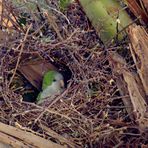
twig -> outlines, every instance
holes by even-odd
[[[18,57],[18,58],[14,71],[9,83],[8,86],[9,87],[12,82],[14,77],[16,73],[16,71],[18,67],[21,57],[23,51],[24,45],[28,35],[29,31],[32,26],[32,24],[30,24],[27,30],[23,40],[19,45],[17,48],[21,47]]]
[[[74,146],[76,145],[69,140],[60,135],[54,131],[44,125],[41,125],[41,129],[42,127],[44,131],[45,129],[46,133],[47,134],[56,139],[57,139],[62,143],[64,143],[68,145],[72,148],[76,147]]]
[[[52,111],[48,109],[54,104],[61,98],[63,97],[61,96],[64,96],[68,91],[68,87],[67,90],[66,90],[59,96],[54,100],[53,99],[53,103],[52,101],[51,104],[46,108],[44,110],[38,117],[35,121],[35,124],[44,114],[44,113],[48,111],[49,112],[50,112]],[[67,119],[73,122],[74,121],[70,120],[72,119],[66,116]],[[70,88],[70,83],[69,86]],[[66,115],[61,115],[64,116]],[[54,111],[53,110],[53,112],[54,112]]]
[[[49,11],[44,11],[44,14],[47,18],[50,25],[52,26],[60,40],[63,41],[64,40],[60,33],[60,30],[59,32],[58,27],[52,15],[47,12]]]

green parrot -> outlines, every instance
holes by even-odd
[[[53,71],[48,71],[48,72],[44,74],[42,85],[42,92],[40,92],[37,98],[37,104],[39,104],[45,99],[48,97],[55,95],[62,92],[64,89],[65,88],[64,83],[64,79],[62,74],[56,71],[51,70]]]

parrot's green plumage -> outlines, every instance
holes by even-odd
[[[46,73],[45,74],[43,79],[42,90],[46,89],[49,85],[51,85],[54,79],[55,75],[57,72],[55,71],[50,71]]]
[[[49,98],[49,97],[57,94],[63,91],[64,89],[64,82],[62,74],[56,71],[48,71],[48,72],[44,74],[42,86],[42,93],[41,91],[37,98],[37,102],[38,104],[42,102],[44,99]]]

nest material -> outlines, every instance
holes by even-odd
[[[3,28],[15,34],[16,39],[9,39],[9,45],[5,42],[1,43],[0,57],[0,82],[1,86],[0,101],[0,122],[14,126],[19,124],[19,128],[24,129],[44,138],[49,139],[57,143],[71,145],[66,141],[69,141],[75,147],[98,147],[126,146],[144,144],[148,143],[146,133],[140,133],[138,128],[134,122],[130,120],[129,116],[126,111],[126,106],[124,106],[121,98],[129,96],[121,96],[114,80],[116,78],[112,73],[111,67],[108,61],[108,57],[107,53],[90,24],[85,15],[78,4],[74,3],[69,6],[68,10],[63,13],[59,10],[58,5],[56,1],[49,1],[48,6],[52,8],[50,13],[43,13],[38,11],[34,14],[30,12],[26,18],[27,22],[26,26],[20,27],[17,22],[10,19],[12,24],[11,28],[1,23]],[[71,72],[70,80],[68,82],[67,89],[60,95],[55,97],[54,102],[48,102],[48,100],[41,106],[37,106],[36,104],[22,101],[23,100],[22,93],[29,90],[24,83],[22,76],[18,73],[17,69],[20,63],[23,62],[25,56],[32,58],[34,54],[38,54],[42,58],[54,63],[64,71],[67,66]],[[23,10],[14,8],[11,3],[7,2],[4,7],[3,18],[7,18],[11,14],[16,17],[17,21]],[[51,134],[50,130],[53,131],[60,136],[60,138]],[[67,140],[61,141],[61,137]],[[50,38],[50,41],[44,40]]]

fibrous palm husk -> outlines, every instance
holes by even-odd
[[[146,1],[148,0],[141,0],[143,1],[139,0],[141,1],[137,0],[139,1],[135,0],[130,1],[132,0],[126,0],[128,5],[128,6],[135,16],[138,18],[140,17],[140,19],[141,23],[145,23],[147,26],[148,22],[148,17],[147,13],[148,9],[148,3]]]
[[[129,70],[126,62],[119,54],[111,52],[110,55],[111,59],[110,61],[113,66],[113,69],[118,78],[120,77],[123,81],[118,81],[121,79],[117,79],[117,83],[121,93],[125,95],[129,94],[130,98],[129,100],[129,98],[125,100],[125,98],[123,101],[126,106],[132,106],[132,110],[128,108],[127,107],[127,112],[134,115],[134,117],[138,123],[141,128],[144,129],[148,127],[148,120],[147,105],[148,99],[147,101],[148,91],[148,58],[147,60],[148,54],[148,35],[144,29],[144,28],[134,25],[129,28],[129,37],[131,42],[130,45],[130,50],[137,69],[137,72]],[[126,91],[125,87],[126,88],[128,89]]]
[[[141,80],[144,87],[145,92],[148,97],[148,35],[144,28],[139,26],[133,25],[135,26],[130,27],[129,30],[129,36],[131,41],[130,48],[131,53],[134,61],[136,65],[137,70]]]

